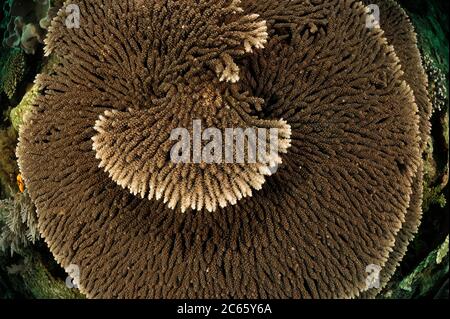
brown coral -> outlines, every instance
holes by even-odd
[[[404,10],[393,0],[370,1],[370,3],[379,5],[380,15],[380,24],[389,43],[394,46],[397,55],[402,63],[402,69],[404,72],[403,78],[413,90],[420,117],[419,127],[420,143],[420,148],[423,153],[430,135],[430,119],[432,110],[431,105],[427,92],[428,81],[423,67],[419,50],[417,46],[417,40],[414,28]],[[423,172],[422,163],[420,163],[413,182],[412,193],[408,209],[405,217],[405,221],[397,236],[395,244],[387,262],[380,274],[380,287],[376,289],[372,289],[363,294],[364,297],[373,297],[386,285],[405,254],[409,243],[417,232],[420,223],[422,212]]]
[[[282,163],[279,154],[265,154],[266,158],[252,162],[248,161],[248,152],[244,152],[241,163],[235,163],[237,155],[226,164],[223,152],[206,162],[201,157],[176,160],[167,156],[174,147],[175,142],[171,140],[171,132],[179,128],[190,128],[190,136],[197,134],[193,130],[203,122],[208,126],[222,129],[241,128],[244,134],[246,128],[277,128],[282,140],[278,142],[280,152],[285,153],[290,144],[290,127],[283,121],[260,120],[248,114],[248,109],[255,99],[238,93],[227,96],[226,85],[221,85],[218,80],[210,77],[206,86],[199,83],[192,87],[182,88],[168,94],[169,103],[149,105],[147,109],[129,109],[123,112],[114,110],[105,112],[96,123],[95,128],[98,133],[93,138],[93,147],[100,162],[99,166],[109,173],[110,178],[133,194],[158,200],[162,198],[169,208],[175,208],[178,203],[183,212],[189,208],[200,210],[204,207],[209,211],[232,204],[245,197],[252,195],[252,188],[259,190],[265,181],[264,175],[271,175],[271,167]],[[254,135],[255,141],[249,141],[253,136],[242,136],[250,148],[259,136]],[[191,139],[186,142],[193,152],[199,152]],[[270,142],[270,137],[265,134],[262,138],[267,146]],[[221,145],[226,141],[220,137]],[[237,146],[230,150],[236,152]],[[234,135],[233,139],[240,138]]]
[[[366,29],[366,9],[357,1],[244,1],[239,6],[236,0],[142,1],[78,1],[82,15],[79,29],[64,28],[65,10],[61,10],[51,26],[46,49],[62,58],[53,75],[39,77],[42,92],[21,131],[18,151],[20,167],[33,200],[38,208],[40,230],[54,255],[62,265],[77,264],[81,269],[80,289],[90,297],[156,298],[161,297],[236,297],[309,298],[354,297],[366,290],[366,267],[371,264],[385,266],[404,221],[420,159],[418,112],[411,89],[404,80],[399,60],[378,29]],[[135,196],[119,185],[130,186],[131,192],[146,194],[144,187],[153,174],[174,174],[180,188],[195,190],[185,184],[200,179],[201,164],[188,170],[195,178],[177,172],[166,159],[169,147],[165,143],[174,123],[185,125],[195,118],[216,123],[221,111],[225,123],[248,127],[280,127],[286,130],[286,153],[281,155],[282,164],[276,173],[266,179],[261,189],[231,205],[224,205],[211,212],[198,206],[181,215],[182,204],[171,209],[163,201]],[[224,184],[197,188],[214,193],[217,199],[231,187]],[[210,166],[206,170],[227,172],[226,168]],[[140,169],[148,161],[148,171]]]

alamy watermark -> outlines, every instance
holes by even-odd
[[[382,267],[378,265],[372,264],[368,264],[365,270],[366,270],[367,275],[368,274],[366,278],[366,290],[373,288],[378,289],[379,289],[381,285],[380,282],[380,273],[382,269]]]
[[[78,265],[74,264],[70,264],[69,266],[65,268],[65,269],[68,274],[68,275],[65,281],[66,285],[69,289],[73,289],[73,288],[77,289],[79,288],[80,278],[80,268]]]
[[[366,11],[367,15],[366,20],[366,28],[371,29],[380,27],[380,9],[378,5],[374,4],[369,4],[371,5],[366,6]]]
[[[171,148],[170,155],[171,161],[175,163],[201,163],[210,164],[214,163],[218,164],[223,163],[261,163],[268,164],[275,167],[278,156],[278,143],[279,133],[277,128],[226,128],[223,130],[213,127],[202,129],[201,120],[193,120],[192,127],[192,135],[187,128],[176,128],[171,131],[170,139],[178,142]]]
[[[66,19],[65,20],[65,26],[70,29],[79,29],[80,27],[80,17],[81,19],[80,9],[78,5],[74,4],[69,4],[68,6],[67,4],[65,11],[67,15]]]

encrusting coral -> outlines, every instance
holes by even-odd
[[[14,185],[15,185],[15,178],[18,172],[17,166],[15,163],[16,158],[15,153],[15,149],[17,142],[17,132],[12,128],[8,128],[6,129],[0,129],[0,191],[2,191],[0,196],[5,197],[11,193]]]
[[[34,101],[34,100],[38,94],[37,86],[33,84],[25,94],[19,104],[10,111],[10,120],[13,128],[17,131],[19,131],[20,124],[21,126],[26,113],[31,108]]]
[[[418,74],[413,66],[403,69],[398,56],[380,28],[366,28],[367,12],[361,2],[350,0],[303,1],[235,0],[144,1],[77,0],[81,15],[80,28],[66,28],[64,7],[50,25],[45,51],[61,58],[51,74],[37,77],[40,93],[22,125],[17,153],[24,180],[38,211],[39,229],[57,261],[64,267],[74,264],[80,268],[80,290],[89,297],[156,298],[340,298],[361,296],[367,289],[367,266],[392,266],[398,236],[407,222],[409,206],[421,201],[416,194],[426,122],[425,105],[417,105],[421,82],[408,86],[406,76]],[[253,164],[197,163],[173,165],[168,154],[175,141],[170,140],[171,131],[179,126],[189,130],[197,118],[207,127],[279,128],[281,152],[272,162],[280,165],[271,177]],[[233,183],[241,186],[243,180],[247,185],[235,191]]]
[[[427,55],[424,55],[423,60],[423,65],[427,72],[428,78],[430,79],[429,94],[432,101],[432,105],[434,106],[434,110],[441,111],[446,109],[446,106],[448,109],[448,86],[446,83],[447,80],[444,72],[433,64],[433,60]]]
[[[2,61],[0,69],[0,90],[4,92],[10,100],[12,99],[16,93],[18,86],[23,79],[25,75],[26,71],[26,60],[23,52],[19,49],[14,49],[6,54],[5,61]]]

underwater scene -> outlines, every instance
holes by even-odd
[[[448,193],[449,165],[449,17],[449,1],[443,0],[0,0],[0,285],[0,299],[396,299],[449,299],[449,212]],[[245,313],[268,311],[249,307]]]

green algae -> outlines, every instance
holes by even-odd
[[[11,110],[10,115],[10,120],[12,125],[17,132],[19,131],[20,127],[23,123],[23,119],[25,114],[31,109],[35,99],[38,95],[38,92],[37,85],[33,85],[31,89],[25,94],[20,103],[16,107]]]

